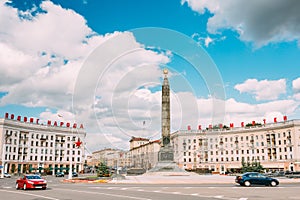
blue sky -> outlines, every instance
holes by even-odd
[[[195,129],[199,123],[205,128],[210,124],[222,123],[227,124],[232,122],[239,127],[241,121],[250,122],[254,120],[260,122],[265,118],[270,124],[275,116],[281,121],[284,114],[290,119],[300,119],[300,23],[300,2],[289,0],[284,2],[268,0],[264,1],[244,1],[230,0],[224,1],[182,0],[158,1],[119,0],[115,1],[79,0],[69,1],[61,0],[45,1],[38,0],[14,1],[2,1],[0,9],[0,105],[2,116],[7,112],[51,121],[74,121],[85,124],[88,135],[86,139],[88,148],[92,151],[105,147],[127,148],[130,136],[145,137],[152,139],[160,138],[160,86],[162,79],[162,68],[168,68],[172,93],[172,130],[185,129],[189,124]]]

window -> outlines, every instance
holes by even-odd
[[[183,152],[183,155],[186,156],[186,152]]]

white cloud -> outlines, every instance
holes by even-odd
[[[192,10],[202,14],[207,10],[213,14],[208,20],[207,29],[210,33],[216,33],[220,32],[224,29],[231,29],[238,32],[241,40],[254,43],[256,47],[260,47],[272,43],[291,41],[298,41],[298,45],[300,46],[300,11],[299,13],[300,6],[300,2],[293,0],[280,1],[268,0],[261,1],[257,0],[250,1],[246,0],[226,0],[222,1],[214,0],[181,0],[182,4],[187,3]]]
[[[205,34],[194,33],[191,37],[196,40],[199,44],[200,45],[204,45],[205,47],[209,47],[210,45],[215,43],[218,42],[222,41],[226,39],[226,36],[218,37],[220,36],[215,37],[217,36],[212,37],[212,36],[206,34],[204,35]]]
[[[108,136],[106,144],[91,143],[90,149],[96,150],[102,145],[116,145],[122,147],[127,146],[130,135],[145,134],[136,132],[140,125],[130,129],[140,119],[160,119],[156,116],[150,116],[157,112],[158,106],[154,107],[152,103],[158,102],[151,94],[150,89],[158,83],[161,74],[159,63],[167,63],[169,60],[167,56],[153,51],[143,49],[141,44],[137,43],[132,33],[127,32],[123,33],[117,32],[102,36],[95,33],[87,26],[84,18],[72,10],[63,8],[48,1],[43,1],[40,7],[47,12],[31,16],[21,20],[18,16],[18,10],[0,3],[0,71],[1,75],[0,86],[0,91],[8,93],[0,101],[1,106],[12,104],[19,104],[30,107],[50,107],[40,114],[41,122],[49,119],[55,121],[74,121],[84,124],[88,132],[86,141],[94,141],[99,135]],[[94,85],[95,92],[90,95],[99,98],[85,104],[85,99],[80,100],[79,105],[73,105],[72,97],[79,73],[82,73],[82,66],[87,63],[99,66],[102,60],[86,60],[99,46],[110,39],[122,35],[120,40],[110,48],[111,50],[129,47],[136,48],[137,51],[122,56],[112,64],[107,73],[103,77],[94,71],[84,82],[89,85],[91,75],[97,74],[99,81],[99,85]],[[124,103],[130,102],[130,106],[119,107],[124,105],[121,99],[127,96],[131,98]],[[138,89],[142,85],[146,86],[146,90]],[[149,127],[155,126],[159,123],[155,121]],[[26,11],[26,15],[30,16],[30,11]],[[119,112],[115,117],[113,111]],[[116,119],[120,126],[116,127]],[[58,119],[58,114],[64,116]],[[150,109],[145,111],[145,106]],[[110,106],[113,101],[113,108]],[[76,112],[72,113],[74,108]]]
[[[244,82],[245,83],[240,84],[237,84],[234,88],[238,90],[241,93],[248,93],[254,95],[256,100],[273,100],[278,99],[279,95],[287,93],[286,92],[286,81],[285,79],[275,80],[265,80],[259,81],[256,79],[249,79]]]
[[[298,79],[293,80],[292,85],[293,89],[295,93],[300,93],[300,78],[296,78]]]

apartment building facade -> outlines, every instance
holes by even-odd
[[[154,167],[158,161],[158,153],[160,149],[160,140],[158,140],[150,141],[149,139],[132,137],[130,141],[130,149],[127,153],[127,156],[126,156],[129,160],[129,167],[134,168],[142,168],[146,170],[148,170]]]
[[[282,122],[276,122],[268,124],[248,126],[222,129],[188,130],[183,130],[177,131],[170,136],[174,147],[174,152],[175,160],[181,168],[189,170],[199,169],[221,173],[235,171],[241,168],[242,161],[247,162],[260,162],[265,169],[269,170],[300,171],[300,120],[286,120]]]
[[[9,115],[7,112],[4,118],[0,119],[0,157],[1,167],[4,172],[13,173],[44,172],[49,172],[53,174],[57,171],[68,171],[71,166],[73,171],[79,172],[83,170],[85,157],[84,145],[85,141],[86,133],[82,125],[79,127],[75,124],[66,123],[66,127],[62,121],[60,123],[48,121],[46,125],[39,123],[38,119],[36,119],[23,117],[19,116],[15,119],[13,114]]]
[[[92,153],[92,162],[91,160],[92,166],[98,166],[100,162],[104,163],[108,166],[114,168],[120,167],[124,167],[128,165],[128,159],[126,159],[126,152],[122,150],[118,149],[107,148],[93,152]]]

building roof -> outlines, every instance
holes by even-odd
[[[137,137],[139,138],[135,137],[132,137],[130,141],[128,142],[139,141],[149,141],[149,139],[145,138]]]

